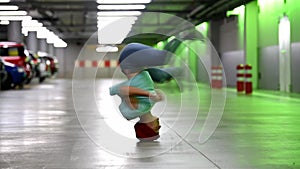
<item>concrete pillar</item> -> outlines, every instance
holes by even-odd
[[[52,56],[55,55],[54,50],[54,45],[52,44],[48,44],[48,51],[46,52],[50,53],[48,54]]]
[[[259,12],[258,7],[257,1],[253,1],[253,2],[247,4],[245,10],[245,36],[245,49],[246,59],[246,63],[251,65],[252,67],[252,85],[255,90],[258,86],[258,10]]]
[[[8,27],[8,25],[0,25],[0,41],[7,41],[8,39],[7,33]]]
[[[48,52],[48,46],[46,40],[47,39],[40,39],[38,40],[39,44],[39,51],[44,52]]]
[[[65,52],[65,48],[55,48],[54,54],[56,57],[58,61],[58,72],[57,77],[60,78],[64,78],[66,77],[65,62],[65,56],[64,58]]]
[[[28,35],[26,39],[26,44],[28,49],[36,53],[38,52],[38,45],[37,32],[33,31],[34,32],[28,32]]]
[[[208,37],[210,40],[213,46],[214,47],[210,47],[209,45],[211,52],[211,65],[214,66],[219,66],[220,64],[220,56],[217,56],[218,52],[220,52],[220,28],[222,24],[222,22],[217,20],[213,20],[210,22],[210,26],[208,32]]]
[[[12,42],[22,43],[23,41],[23,37],[21,27],[21,21],[10,21],[9,25],[8,26],[8,32],[7,30],[8,36],[8,41],[14,41]]]

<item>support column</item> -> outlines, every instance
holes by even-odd
[[[48,51],[46,51],[50,54],[48,55],[54,56],[55,55],[54,51],[54,47],[53,44],[48,44]]]
[[[208,33],[208,37],[211,41],[212,46],[213,44],[214,49],[210,49],[211,55],[211,65],[216,66],[218,66],[220,63],[220,56],[216,56],[218,50],[219,52],[220,50],[220,30],[221,22],[219,21],[212,20],[210,23],[209,31]],[[208,46],[209,48],[211,47],[209,46]]]
[[[8,41],[16,42],[18,43],[22,43],[23,41],[23,37],[21,27],[21,21],[10,21],[9,25],[8,26],[8,32],[7,30],[8,36]]]
[[[35,32],[28,32],[28,37],[26,39],[26,44],[28,49],[36,53],[38,52],[38,45],[37,32],[33,31]]]
[[[254,1],[247,4],[246,3],[245,14],[245,53],[246,63],[251,65],[252,67],[252,80],[253,88],[256,89],[258,85],[258,8],[257,1]]]
[[[65,66],[66,68],[65,63],[65,56],[64,58],[65,52],[65,48],[55,48],[55,52],[54,54],[56,57],[58,61],[58,72],[57,77],[60,78],[65,78],[66,76],[65,71],[66,73]]]
[[[38,40],[39,44],[39,51],[44,52],[48,52],[48,46],[46,40],[47,39],[40,39]]]
[[[3,41],[7,41],[8,39],[8,34],[7,36],[8,29],[8,25],[0,25],[0,40]]]

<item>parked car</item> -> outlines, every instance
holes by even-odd
[[[38,56],[35,52],[28,50],[26,52],[31,59],[31,61],[30,61],[33,71],[34,77],[38,78],[40,83],[42,83],[46,78],[51,76],[51,72],[50,67],[48,68],[46,63],[47,59],[45,59],[42,57]]]
[[[7,77],[7,73],[8,74],[6,70],[5,71],[5,66],[3,61],[0,57],[0,91],[3,87],[2,86],[4,83]]]
[[[13,42],[0,42],[0,57],[1,57],[7,62],[14,64],[18,67],[20,67],[24,69],[26,74],[26,78],[25,78],[27,83],[30,82],[30,81],[33,77],[32,69],[30,63],[30,59],[25,53],[25,49],[24,45],[19,43]]]
[[[5,61],[1,58],[0,57],[0,62],[5,71],[1,71],[4,73],[2,74],[1,72],[1,89],[4,90],[14,88],[17,86],[19,86],[19,88],[23,88],[24,83],[26,78],[26,73],[24,69],[25,68],[19,67],[11,63]]]
[[[35,56],[32,52],[25,49],[24,52],[27,58],[26,61],[30,66],[31,72],[31,78],[27,78],[26,82],[24,83],[28,84],[30,83],[32,79],[36,77],[38,73],[37,70],[37,68],[39,64],[37,56]]]
[[[58,72],[58,61],[55,56],[51,56],[47,55],[48,56],[41,56],[41,58],[43,58],[46,62],[47,68],[50,72],[52,77],[53,76]]]

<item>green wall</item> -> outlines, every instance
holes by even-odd
[[[245,13],[245,40],[245,62],[246,64],[250,64],[252,67],[252,84],[253,88],[257,88],[258,86],[258,15],[258,8],[257,3],[258,2],[254,1],[253,2],[246,4]]]
[[[300,24],[299,20],[300,16],[300,1],[298,0],[258,0],[259,9],[258,22],[259,47],[263,47],[272,46],[278,45],[278,26],[280,18],[286,14],[289,18],[291,22],[291,42],[299,42],[300,40],[299,32],[300,28]]]

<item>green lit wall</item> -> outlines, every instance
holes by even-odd
[[[299,9],[300,11],[300,1],[298,0],[258,0],[259,9],[258,22],[259,20],[258,27],[259,43],[259,47],[263,47],[272,46],[278,45],[278,26],[280,18],[285,14],[288,16],[291,22],[291,42],[299,42],[300,40],[300,36],[297,36],[300,29],[300,21],[299,23],[300,14]]]
[[[246,4],[245,13],[245,23],[246,21],[245,28],[245,50],[245,62],[246,64],[250,64],[252,67],[252,80],[253,88],[257,88],[258,86],[258,15],[258,9],[257,2],[253,1],[253,2]]]

